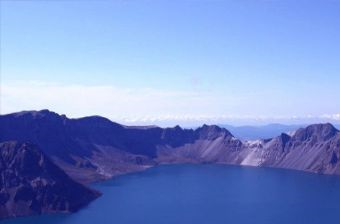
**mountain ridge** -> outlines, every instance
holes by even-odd
[[[125,126],[111,121],[106,118],[98,116],[91,116],[71,119],[48,110],[40,111],[27,111],[0,116],[0,141],[13,140],[27,140],[39,145],[52,160],[74,179],[83,183],[98,181],[129,172],[140,171],[159,164],[186,162],[201,163],[201,162],[259,166],[278,167],[330,174],[340,174],[337,167],[330,168],[327,159],[330,155],[335,167],[340,156],[339,132],[332,124],[314,124],[297,130],[292,134],[283,133],[273,138],[250,141],[237,139],[228,129],[214,125],[204,125],[195,129],[184,129],[179,126],[171,128],[161,128],[156,126],[140,127]]]
[[[161,128],[156,126],[140,127],[126,126],[113,122],[106,118],[98,116],[91,116],[80,118],[71,118],[46,110],[40,111],[27,111],[0,116],[0,167],[1,171],[0,208],[0,218],[55,212],[72,212],[84,206],[99,196],[99,193],[80,185],[104,180],[127,173],[141,171],[157,165],[183,163],[211,163],[291,169],[322,174],[340,175],[340,131],[330,123],[309,125],[289,134],[284,133],[272,138],[252,140],[241,140],[237,138],[227,129],[216,125],[204,125],[195,129],[184,129],[179,126],[168,128]],[[53,190],[56,184],[58,190]]]

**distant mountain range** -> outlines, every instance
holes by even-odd
[[[308,125],[295,125],[273,124],[267,124],[269,125],[259,126],[240,126],[224,125],[220,125],[218,126],[223,127],[229,130],[236,137],[242,140],[248,140],[267,139],[272,138],[281,134],[282,133],[289,133],[301,128],[308,126]]]
[[[40,111],[27,111],[0,116],[0,142],[15,141],[35,145],[70,177],[78,182],[85,183],[107,179],[113,176],[142,170],[156,165],[168,163],[214,163],[271,167],[293,169],[318,173],[340,175],[340,133],[332,124],[316,124],[301,128],[297,127],[275,125],[259,128],[250,127],[234,128],[229,126],[228,129],[214,125],[204,125],[196,129],[183,129],[178,126],[172,128],[148,127],[131,127],[120,125],[100,116],[94,116],[75,119],[71,119],[47,110]],[[11,181],[11,177],[6,175],[5,182]],[[265,138],[252,140],[255,136],[260,136]],[[2,186],[1,192],[7,190],[7,186]],[[277,137],[270,137],[276,133]],[[246,133],[247,131],[256,133]]]

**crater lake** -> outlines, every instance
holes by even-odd
[[[3,224],[34,224],[38,223],[61,224],[161,224],[302,224],[318,224],[339,222],[338,213],[340,209],[340,177],[314,174],[287,170],[277,169],[205,164],[206,165],[165,165],[149,169],[144,172],[130,174],[92,185],[96,189],[102,192],[103,196],[96,200],[87,207],[73,214],[62,214],[38,216],[11,219],[2,221]]]

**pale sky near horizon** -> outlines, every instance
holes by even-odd
[[[340,122],[340,0],[156,0],[25,0],[1,0],[1,114],[25,110],[38,110],[46,108],[71,117],[77,117],[98,114],[119,122],[131,124],[190,125],[205,123],[251,124],[286,123]]]

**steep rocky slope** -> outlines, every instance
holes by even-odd
[[[164,148],[159,151],[158,161],[170,163],[177,162],[194,162],[198,163],[203,162],[220,163],[252,166],[271,167],[292,169],[327,174],[333,174],[340,175],[340,165],[339,161],[340,155],[340,132],[330,124],[317,124],[302,128],[297,130],[294,135],[290,136],[284,133],[277,137],[271,139],[241,142],[230,135],[222,136],[207,140],[198,140],[194,143],[185,145],[177,148]]]
[[[133,129],[129,131],[129,135],[125,134],[127,129],[120,125],[110,121],[106,118],[95,116],[76,119],[69,119],[65,116],[46,110],[40,111],[28,111],[0,116],[0,141],[9,141],[14,140],[25,141],[29,141],[40,146],[49,157],[65,171],[75,179],[81,182],[90,182],[108,178],[115,174],[124,173],[131,171],[136,171],[144,169],[155,163],[149,158],[154,154],[153,144],[149,141],[156,139],[153,135],[160,135],[160,129],[148,130]],[[146,139],[145,135],[150,136],[151,140]]]
[[[204,126],[196,130],[188,129],[183,129],[178,126],[171,128],[147,127],[126,127],[99,116],[86,117],[77,119],[70,119],[63,115],[59,115],[53,112],[46,110],[40,111],[29,111],[0,116],[0,141],[18,140],[23,141],[30,141],[40,146],[49,157],[73,178],[81,182],[90,182],[109,178],[114,175],[137,171],[156,165],[160,160],[156,159],[164,149],[176,149],[190,145],[198,145],[202,143],[201,148],[208,155],[209,151],[217,149],[217,140],[224,139],[224,143],[231,142],[227,144],[232,148],[237,147],[242,143],[234,138],[227,130],[216,126]],[[204,144],[211,146],[208,151],[204,148]]]
[[[73,212],[86,205],[99,196],[99,193],[85,187],[69,178],[62,170],[55,165],[34,145],[29,143],[6,142],[0,144],[0,219],[5,218],[35,214],[61,212]]]
[[[284,168],[301,170],[329,174],[335,174],[340,175],[340,169],[338,160],[340,155],[340,132],[330,124],[317,124],[302,128],[297,130],[295,134],[291,136],[284,134],[272,139],[266,141],[262,141],[258,146],[251,149],[249,147],[245,150],[248,152],[246,158],[240,163],[244,165],[266,166]]]
[[[28,140],[40,146],[48,156],[73,178],[82,182],[91,182],[109,178],[115,175],[142,170],[155,165],[165,163],[180,163],[184,162],[199,163],[218,163],[285,168],[330,174],[339,174],[340,142],[339,131],[330,124],[321,124],[313,125],[297,130],[294,135],[283,134],[271,139],[251,141],[242,141],[236,138],[227,130],[214,125],[204,125],[197,129],[183,129],[178,126],[173,128],[145,127],[127,127],[113,122],[103,117],[95,116],[76,119],[71,119],[47,110],[41,111],[29,111],[0,116],[0,141],[17,140],[24,141]]]

